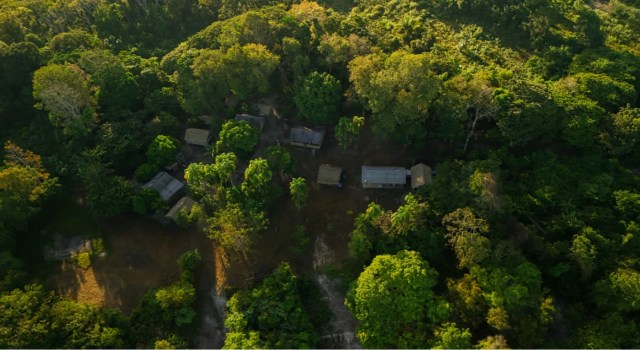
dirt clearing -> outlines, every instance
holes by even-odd
[[[180,278],[176,260],[182,253],[197,248],[203,257],[202,267],[198,274],[196,283],[199,290],[213,284],[213,244],[203,234],[193,229],[186,230],[164,226],[152,220],[130,215],[125,215],[101,222],[99,224],[110,252],[106,258],[97,258],[91,267],[85,270],[68,263],[62,263],[56,267],[46,283],[59,294],[72,299],[97,306],[116,307],[128,314],[135,308],[147,290],[175,282]]]

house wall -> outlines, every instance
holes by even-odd
[[[302,148],[318,149],[318,150],[322,147],[317,145],[304,143],[292,141],[290,141],[290,144],[293,146],[304,147]]]
[[[405,186],[401,184],[388,184],[368,183],[362,183],[362,187],[365,188],[380,188],[378,189],[387,188],[402,188]]]

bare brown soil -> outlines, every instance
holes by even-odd
[[[68,263],[62,263],[56,268],[46,283],[59,294],[72,299],[94,305],[120,308],[124,313],[129,313],[136,307],[147,290],[175,282],[180,278],[176,260],[182,253],[197,248],[203,257],[203,268],[198,273],[198,291],[206,290],[213,284],[214,274],[213,249],[212,242],[194,229],[186,230],[161,225],[153,220],[128,215],[118,217],[99,223],[111,252],[104,258],[97,258],[91,267],[85,270]]]
[[[348,241],[355,217],[373,200],[389,210],[396,209],[410,188],[381,190],[362,189],[360,182],[360,166],[367,165],[410,166],[420,161],[434,167],[435,153],[408,153],[400,146],[376,141],[372,134],[365,127],[358,146],[345,150],[339,147],[333,136],[333,130],[328,130],[321,150],[315,152],[287,146],[297,161],[296,175],[306,178],[310,188],[308,205],[299,211],[294,207],[289,195],[287,179],[278,179],[284,190],[284,195],[274,205],[271,211],[269,228],[258,237],[253,254],[245,255],[217,248],[197,227],[185,230],[132,215],[125,215],[98,223],[111,252],[107,257],[99,259],[86,271],[69,264],[60,263],[46,283],[61,295],[97,306],[117,307],[128,314],[136,307],[147,290],[174,282],[180,277],[176,260],[185,251],[197,248],[203,257],[202,267],[197,275],[198,308],[203,314],[203,329],[196,342],[197,347],[209,348],[220,347],[223,340],[221,319],[215,304],[218,293],[223,293],[226,287],[236,288],[246,286],[284,261],[290,262],[297,272],[308,275],[328,264],[339,265],[348,254]],[[256,152],[257,157],[270,145],[284,142],[289,129],[295,123],[269,117]],[[323,162],[341,167],[348,173],[344,188],[323,186],[316,183],[317,169]],[[290,248],[296,244],[292,234],[297,225],[303,225],[309,238],[309,247],[305,252],[294,254]]]
[[[313,246],[318,235],[322,235],[333,256],[330,263],[339,264],[348,254],[348,243],[355,216],[364,210],[370,202],[375,201],[387,209],[395,209],[402,203],[402,199],[410,190],[409,184],[403,189],[362,189],[360,182],[360,170],[362,165],[401,166],[409,167],[417,160],[433,165],[434,154],[418,154],[405,151],[401,146],[376,141],[373,135],[365,128],[362,133],[358,147],[352,147],[346,150],[338,146],[333,136],[333,130],[328,130],[321,150],[313,152],[308,149],[287,146],[296,161],[295,176],[306,178],[310,188],[309,198],[307,206],[300,210],[294,207],[289,195],[286,181],[281,183],[285,193],[274,205],[270,215],[270,225],[266,232],[261,233],[252,256],[244,257],[233,253],[225,270],[227,285],[234,287],[246,286],[252,281],[254,276],[269,271],[284,261],[290,262],[298,272],[305,274],[313,272]],[[268,121],[256,154],[260,154],[263,149],[285,139],[288,131],[295,123],[271,117]],[[319,165],[325,163],[341,167],[348,173],[344,188],[331,187],[317,184],[316,179]],[[300,254],[294,254],[289,250],[295,243],[292,235],[297,224],[304,226],[311,242],[307,251]]]

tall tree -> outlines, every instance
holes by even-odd
[[[228,312],[225,324],[228,330],[224,346],[225,349],[246,348],[313,348],[317,343],[317,337],[314,333],[312,325],[308,317],[303,310],[299,292],[299,282],[288,264],[282,263],[276,270],[259,285],[251,290],[244,290],[232,295],[227,304]]]
[[[251,159],[245,171],[244,177],[244,181],[241,186],[241,189],[249,208],[265,209],[267,205],[272,199],[271,182],[273,174],[269,169],[269,165],[267,161],[261,158]]]
[[[320,124],[328,124],[337,120],[342,98],[340,82],[330,74],[314,71],[307,76],[302,83],[300,88],[295,97],[295,102],[301,114],[308,120],[313,123]]]
[[[433,288],[437,283],[438,273],[414,251],[402,251],[395,255],[377,255],[372,262],[360,275],[356,283],[349,293],[346,304],[360,322],[356,334],[363,347],[372,348],[386,348],[397,347],[404,348],[423,347],[426,342],[427,327],[440,322],[448,316],[450,309],[447,302],[435,295]],[[394,316],[393,322],[389,322],[389,314]]]
[[[93,108],[95,105],[95,100],[85,72],[77,66],[73,65],[58,65],[56,64],[43,67],[39,69],[34,73],[33,84],[33,96],[42,103],[38,105],[50,112],[50,119],[53,125],[64,127],[67,130],[85,130],[90,126],[94,116]]]
[[[309,191],[305,178],[293,178],[290,183],[290,191],[294,204],[296,208],[300,209],[306,205],[307,198],[308,198]]]
[[[347,148],[354,143],[358,141],[360,132],[360,129],[365,125],[365,118],[361,117],[355,116],[351,119],[344,117],[340,118],[337,125],[336,124],[335,133],[336,137],[340,146],[346,149]]]
[[[446,236],[455,253],[458,260],[458,265],[463,268],[465,267],[469,268],[478,264],[488,257],[491,252],[490,242],[488,238],[483,236],[489,232],[489,227],[487,223],[484,219],[476,217],[469,208],[462,208],[444,216],[442,222],[448,232]]]
[[[232,121],[231,120],[223,124],[219,137],[219,139],[216,143],[216,152],[220,153],[225,152],[232,152],[238,155],[242,158],[248,158],[253,149],[258,143],[260,136],[260,132],[254,127],[246,121]]]
[[[40,156],[28,150],[23,149],[10,142],[4,146],[5,156],[4,166],[0,167],[0,223],[4,223],[5,227],[24,228],[27,218],[38,210],[43,199],[52,193],[57,184],[57,178],[51,177],[42,164]]]
[[[371,128],[379,138],[393,139],[405,145],[422,145],[429,132],[427,125],[428,115],[440,91],[441,81],[431,71],[428,57],[424,54],[413,54],[403,51],[396,51],[390,55],[378,54],[371,54],[354,58],[349,64],[350,80],[357,95],[366,103],[366,107],[372,111]]]

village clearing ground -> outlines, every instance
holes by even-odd
[[[301,211],[294,207],[289,195],[287,184],[278,178],[283,186],[284,194],[274,205],[271,211],[269,228],[259,236],[252,254],[239,254],[218,249],[198,228],[180,229],[174,226],[166,226],[152,220],[134,215],[123,215],[98,223],[111,252],[107,257],[97,259],[89,269],[85,270],[64,262],[55,268],[47,284],[61,295],[82,302],[98,306],[116,307],[128,314],[136,307],[147,290],[174,282],[180,277],[176,260],[183,252],[198,248],[203,258],[203,263],[196,280],[199,310],[203,313],[201,334],[195,340],[196,346],[204,348],[221,347],[223,339],[222,312],[224,308],[224,292],[230,288],[246,287],[284,261],[290,262],[297,273],[318,280],[325,299],[335,315],[325,340],[337,341],[339,347],[359,347],[353,336],[355,323],[343,304],[344,293],[322,271],[329,267],[339,267],[348,255],[348,243],[355,216],[364,210],[373,200],[389,210],[394,210],[402,203],[402,199],[410,190],[409,184],[402,189],[363,190],[360,183],[360,166],[367,165],[410,166],[421,161],[433,167],[436,153],[410,154],[399,146],[377,142],[366,127],[362,133],[358,147],[345,150],[337,145],[332,130],[328,130],[322,149],[313,153],[309,150],[287,146],[297,162],[295,176],[305,177],[310,187],[308,203]],[[259,157],[266,147],[284,141],[288,130],[295,124],[270,116],[255,154]],[[322,186],[316,183],[318,167],[324,163],[341,167],[348,173],[344,188]],[[293,235],[295,228],[302,225],[310,242],[305,251],[295,252],[290,249],[298,243]]]
[[[164,226],[152,220],[131,215],[123,215],[99,223],[104,235],[106,243],[110,248],[110,254],[104,258],[97,258],[91,267],[85,270],[68,263],[62,263],[56,268],[47,282],[58,294],[75,300],[97,306],[116,307],[128,314],[137,306],[145,292],[149,289],[172,283],[180,279],[176,259],[187,250],[198,249],[203,257],[202,271],[198,273],[197,279],[198,287],[213,284],[213,243],[194,229],[185,230]]]

